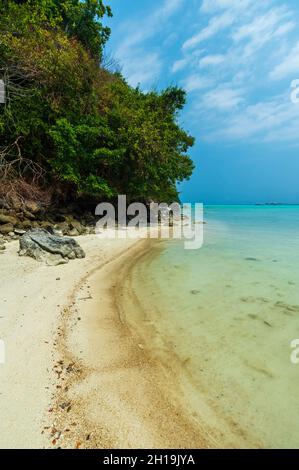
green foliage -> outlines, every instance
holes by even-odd
[[[105,6],[102,0],[13,0],[9,1],[2,1],[0,6],[2,15],[8,14],[12,20],[14,15],[22,18],[25,29],[30,33],[33,27],[40,25],[45,24],[53,28],[60,28],[70,37],[74,37],[79,40],[89,53],[96,59],[101,59],[103,47],[110,35],[110,29],[102,25],[100,21],[105,15],[112,17],[111,7]]]
[[[145,94],[138,89],[129,88],[124,80],[118,80],[112,84],[113,97],[109,113],[109,121],[112,126],[117,128],[120,145],[125,149],[123,163],[118,178],[121,184],[120,190],[130,195],[132,199],[143,199],[172,200],[177,198],[176,183],[190,176],[193,169],[193,163],[186,154],[188,148],[194,144],[194,139],[182,130],[177,123],[176,118],[177,111],[182,108],[185,102],[185,94],[182,90],[175,87],[169,88],[160,94],[156,92],[152,92]]]
[[[127,194],[129,200],[161,200],[170,202],[178,198],[176,184],[192,174],[193,164],[186,152],[195,141],[178,125],[178,113],[184,106],[186,97],[184,91],[176,87],[171,87],[159,93],[155,91],[144,93],[139,89],[130,87],[120,74],[111,74],[98,65],[110,31],[103,27],[100,20],[104,15],[111,15],[111,10],[98,0],[44,0],[10,1],[0,1],[0,68],[6,79],[9,99],[6,106],[0,107],[0,139],[2,148],[18,140],[17,151],[43,168],[46,175],[46,184],[62,189],[67,197],[91,196],[112,199],[119,193]]]
[[[118,162],[122,154],[122,151],[116,149],[115,135],[110,130],[105,119],[100,118],[86,121],[77,125],[73,125],[63,117],[57,121],[48,131],[55,149],[55,159],[50,159],[49,163],[54,174],[58,175],[61,181],[65,181],[76,186],[79,193],[95,195],[100,194],[106,197],[111,198],[118,193],[111,183],[111,172],[113,168]]]

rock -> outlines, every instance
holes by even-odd
[[[20,247],[19,256],[29,256],[39,261],[44,261],[49,265],[56,265],[68,263],[70,259],[80,258],[84,258],[85,254],[83,250],[76,241],[68,237],[59,237],[51,234],[43,229],[35,229],[29,231],[20,238]]]
[[[28,220],[24,220],[24,221],[19,224],[18,223],[18,228],[20,228],[24,230],[27,230],[32,228],[32,222]]]
[[[0,245],[0,251],[4,251],[6,249],[5,245]]]
[[[17,220],[15,217],[7,215],[0,213],[0,224],[7,224],[16,225],[18,221]]]
[[[8,224],[0,225],[0,233],[4,235],[8,235],[11,232],[13,232],[14,228],[12,224],[10,223],[6,223]]]
[[[53,226],[57,223],[55,221],[55,217],[50,214],[45,214],[45,220],[52,226]]]
[[[79,235],[79,234],[78,230],[74,228],[75,229],[70,230],[69,232],[69,236],[74,237],[80,236]]]
[[[56,214],[55,215],[55,222],[58,223],[62,223],[66,221],[66,219],[65,215],[58,213]]]
[[[18,199],[20,198],[14,197],[10,197],[10,205],[12,205],[12,206],[16,211],[17,209],[17,211],[22,209],[22,204],[20,200]]]
[[[89,226],[87,227],[86,228],[86,233],[87,235],[94,234],[95,234],[95,226]]]
[[[18,235],[23,235],[27,232],[25,230],[17,228],[15,228],[14,231],[15,234]]]
[[[30,211],[26,210],[23,210],[23,213],[26,218],[30,220],[35,220],[35,218],[36,218],[34,214],[33,215]]]
[[[40,206],[34,201],[26,201],[25,207],[26,205],[26,210],[30,212],[31,214],[35,214],[39,212],[40,210]]]
[[[55,228],[60,231],[61,231],[63,235],[65,235],[69,234],[70,228],[69,224],[66,222],[62,222],[57,224],[56,223]]]
[[[49,232],[50,231],[52,230],[52,224],[50,222],[46,221],[43,221],[39,223],[40,228],[44,229]]]
[[[72,221],[71,219],[70,225],[72,229],[77,230],[77,231],[79,235],[84,233],[85,231],[85,227],[78,221],[73,219]]]
[[[0,207],[5,209],[9,209],[9,205],[8,205],[7,201],[6,201],[2,198],[0,198]]]
[[[56,236],[63,237],[63,233],[62,231],[57,229],[58,228],[52,228],[51,233],[52,234]]]

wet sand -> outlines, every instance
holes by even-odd
[[[216,442],[199,422],[198,418],[183,397],[179,377],[175,375],[173,367],[169,367],[156,356],[148,341],[133,326],[129,319],[139,317],[138,309],[132,302],[132,294],[125,283],[133,266],[142,257],[150,253],[153,242],[145,240],[133,245],[120,256],[88,274],[75,289],[71,302],[71,306],[65,311],[59,343],[59,354],[61,359],[56,363],[56,369],[59,373],[59,392],[54,405],[55,425],[50,431],[53,438],[52,445],[61,447],[96,448],[207,448],[216,446]],[[151,332],[149,328],[147,339],[151,339]]]

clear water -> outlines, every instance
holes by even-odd
[[[133,271],[133,288],[149,320],[163,340],[175,351],[177,356],[185,365],[195,385],[194,392],[204,396],[206,403],[229,425],[237,440],[241,435],[249,447],[299,447],[299,366],[291,363],[290,359],[292,339],[299,338],[299,206],[210,206],[205,208],[204,246],[200,250],[186,251],[181,242],[167,242],[162,252],[138,264]]]

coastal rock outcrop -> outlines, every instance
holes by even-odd
[[[14,226],[15,225],[17,224],[17,219],[15,217],[3,214],[4,213],[0,213],[0,224],[8,224],[8,223]]]
[[[20,238],[20,245],[19,256],[29,256],[39,261],[43,261],[50,265],[66,264],[71,260],[78,258],[84,258],[85,254],[83,250],[77,242],[71,238],[52,235],[47,230],[38,228],[40,229],[34,229],[27,232]]]

